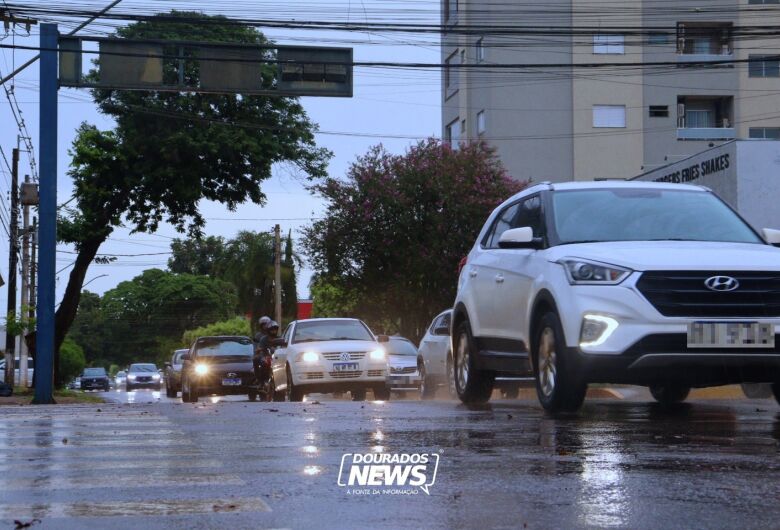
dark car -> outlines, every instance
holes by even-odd
[[[252,385],[254,377],[252,362],[254,350],[253,342],[246,336],[213,336],[198,338],[185,356],[181,374],[182,402],[196,402],[200,396],[213,395],[228,395],[247,394],[251,400],[256,399],[257,393]]]
[[[170,362],[165,363],[166,368],[165,375],[166,393],[167,397],[175,398],[181,389],[181,372],[183,364],[183,356],[190,350],[184,349],[180,349],[174,351]]]
[[[96,367],[94,368],[85,368],[80,377],[80,388],[82,391],[91,390],[101,390],[105,392],[109,391],[110,387],[110,381],[105,369],[101,367]]]
[[[126,389],[128,392],[138,388],[149,388],[157,390],[161,390],[161,377],[155,364],[149,363],[137,363],[131,364],[127,372],[126,385]]]

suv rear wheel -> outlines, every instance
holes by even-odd
[[[470,404],[487,402],[492,394],[495,377],[494,372],[476,369],[476,349],[468,320],[464,320],[459,325],[456,331],[457,342],[454,346],[455,351],[452,366],[455,389],[458,397],[463,403]]]
[[[548,312],[542,317],[537,328],[533,343],[532,360],[538,398],[544,409],[550,412],[569,411],[575,411],[580,408],[584,400],[587,389],[587,384],[579,379],[576,373],[576,368],[567,354],[562,327],[558,315],[553,312]]]

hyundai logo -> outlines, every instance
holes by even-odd
[[[732,277],[726,276],[712,276],[714,277],[707,278],[704,283],[707,288],[713,291],[726,292],[736,290],[740,285],[738,280]]]
[[[340,354],[340,360],[343,361],[350,361],[351,359],[350,353],[344,352]]]
[[[230,372],[232,373],[226,373],[227,378],[236,378],[238,374]]]

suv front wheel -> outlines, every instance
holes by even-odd
[[[542,318],[537,326],[533,344],[532,358],[538,398],[544,409],[550,412],[569,411],[575,411],[581,407],[587,391],[587,384],[579,379],[576,373],[576,368],[571,359],[567,356],[566,345],[560,320],[557,314],[553,312],[547,312]]]
[[[458,397],[465,404],[485,403],[489,400],[493,390],[495,376],[493,372],[476,369],[476,350],[469,322],[465,319],[458,327],[456,331],[456,340],[452,369],[455,389]]]

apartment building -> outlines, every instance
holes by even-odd
[[[454,67],[442,69],[442,136],[453,143],[482,139],[497,149],[498,154],[514,178],[559,181],[630,177],[675,162],[728,141],[747,138],[780,139],[780,37],[772,36],[767,26],[780,27],[780,0],[626,0],[620,3],[591,0],[512,0],[442,0],[442,62]],[[525,65],[518,69],[501,65]],[[749,63],[730,62],[751,59]]]

